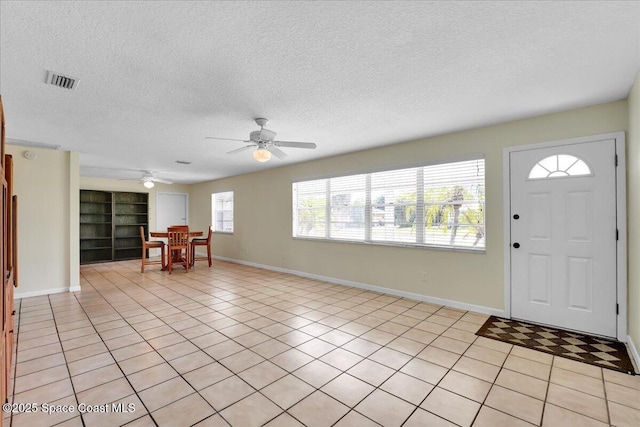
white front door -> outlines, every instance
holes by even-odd
[[[183,193],[157,193],[157,204],[156,227],[158,231],[162,231],[166,230],[168,226],[175,225],[187,225],[188,205],[187,194]]]
[[[511,284],[511,314],[513,318],[609,337],[617,337],[617,290],[616,167],[616,152],[615,139],[597,141],[510,152],[509,161],[510,176]]]

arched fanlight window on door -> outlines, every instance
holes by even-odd
[[[591,169],[589,167],[584,161],[572,155],[564,154],[559,154],[544,158],[535,165],[531,170],[528,177],[530,179],[561,178],[566,177],[592,175]]]

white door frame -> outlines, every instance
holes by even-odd
[[[510,153],[519,151],[598,141],[605,139],[614,139],[618,164],[616,171],[616,202],[618,239],[617,244],[617,282],[616,286],[617,302],[619,310],[617,320],[617,339],[622,342],[627,342],[627,230],[626,207],[626,165],[625,132],[617,132],[598,135],[511,147],[503,148],[503,195],[504,275],[505,317],[511,318],[511,231],[510,210],[511,202],[510,179]]]

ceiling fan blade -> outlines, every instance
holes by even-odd
[[[252,144],[235,150],[230,151],[225,154],[233,154],[241,152],[247,150],[247,149],[255,147],[257,145]]]
[[[273,141],[274,145],[282,147],[287,147],[302,148],[313,149],[317,148],[315,143],[304,142],[282,141]]]
[[[168,180],[156,178],[152,178],[151,180],[155,182],[166,184],[173,184],[173,182]]]
[[[274,146],[271,146],[269,149],[270,152],[279,159],[281,160],[289,156],[285,153],[285,152]]]
[[[240,139],[227,138],[209,137],[205,137],[205,139],[225,140],[232,141],[249,142],[251,141]]]

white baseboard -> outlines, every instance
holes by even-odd
[[[255,263],[236,259],[212,255],[212,258],[235,263],[294,275],[307,278],[369,290],[435,304],[479,313],[505,317],[505,311],[503,310],[435,297],[373,285],[330,277],[299,271]]]
[[[52,294],[67,292],[76,292],[81,290],[81,288],[78,284],[77,286],[67,287],[53,288],[42,290],[27,292],[14,292],[14,300],[24,298],[47,295]]]
[[[632,356],[635,362],[636,372],[640,372],[640,355],[637,348],[634,343],[631,337],[632,336],[627,336],[627,344],[630,350]]]

